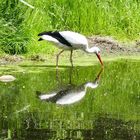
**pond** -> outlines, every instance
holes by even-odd
[[[17,78],[15,81],[6,83],[0,81],[0,140],[5,138],[12,139],[49,140],[60,139],[103,139],[110,140],[114,139],[118,140],[122,139],[126,140],[136,140],[140,139],[140,61],[124,60],[113,62],[105,62],[105,69],[101,69],[100,65],[88,66],[78,66],[73,68],[69,67],[64,67],[62,66],[56,71],[55,67],[51,66],[33,65],[22,65],[14,68],[14,66],[9,67],[1,66],[0,74],[10,74]]]

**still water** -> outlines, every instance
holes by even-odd
[[[140,62],[134,62],[131,60],[121,60],[121,61],[106,63],[103,71],[99,65],[84,67],[77,66],[72,69],[71,67],[61,67],[56,71],[55,67],[41,66],[24,65],[14,68],[13,66],[9,67],[1,67],[0,72],[1,75],[6,74],[11,74],[16,77],[16,81],[5,83],[0,81],[0,139],[9,139],[44,140],[67,139],[71,140],[80,139],[86,140],[90,139],[103,140],[140,140]]]

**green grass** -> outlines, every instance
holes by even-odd
[[[140,3],[136,0],[120,0],[116,1],[110,0],[75,0],[46,0],[48,1],[42,0],[25,0],[29,3],[35,7],[35,9],[31,9],[31,8],[25,5],[18,0],[8,1],[10,0],[1,0],[0,5],[0,47],[4,52],[12,54],[27,53],[33,54],[40,53],[52,53],[56,50],[45,43],[38,43],[37,40],[38,39],[37,34],[42,31],[47,30],[71,30],[79,32],[84,34],[88,36],[93,35],[107,35],[112,36],[120,40],[134,40],[139,38],[140,28]]]

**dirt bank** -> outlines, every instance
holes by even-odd
[[[127,43],[125,42],[121,42],[121,43],[111,37],[92,36],[93,37],[88,37],[89,46],[96,46],[100,48],[101,50],[102,55],[106,56],[111,55],[117,55],[121,56],[126,55],[139,55],[140,53],[140,41],[136,41]],[[4,56],[0,56],[0,65],[12,63],[17,63],[22,61],[27,60],[27,58],[23,57],[24,56],[12,55],[2,55]],[[46,61],[46,58],[41,56],[37,54],[29,57],[28,58],[28,60],[35,61]],[[81,56],[81,53],[77,51],[77,55],[78,57],[78,52],[80,56]],[[66,54],[67,56],[67,53]],[[65,54],[64,55],[65,57]]]
[[[127,55],[140,54],[140,41],[135,41],[130,43],[122,42],[121,43],[114,39],[110,37],[109,37],[93,36],[92,37],[88,37],[88,39],[90,46],[94,46],[95,45],[100,48],[103,54],[115,54],[113,55],[118,54]]]

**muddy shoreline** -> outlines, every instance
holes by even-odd
[[[119,42],[116,40],[110,37],[109,37],[93,36],[92,37],[88,37],[89,44],[92,46],[96,45],[98,47],[101,49],[102,54],[115,54],[113,55],[117,54],[128,55],[140,54],[140,41],[128,42],[130,43],[123,42]]]
[[[128,55],[126,56],[133,55],[140,55],[140,41],[136,41],[128,43],[124,42],[121,42],[121,43],[111,37],[91,36],[93,37],[87,37],[89,44],[89,46],[96,46],[100,48],[103,57],[104,56],[123,56]],[[0,65],[10,64],[13,63],[17,63],[28,60],[31,61],[46,61],[46,58],[43,56],[36,54],[38,55],[32,55],[28,57],[25,57],[21,55],[9,55],[8,54],[0,56]],[[81,54],[82,52],[77,51],[77,56],[81,56]],[[53,55],[49,56],[47,57],[52,57],[52,56]],[[54,55],[53,57],[55,57],[55,53]],[[67,56],[67,53],[66,54]],[[64,55],[65,57],[65,54]]]

